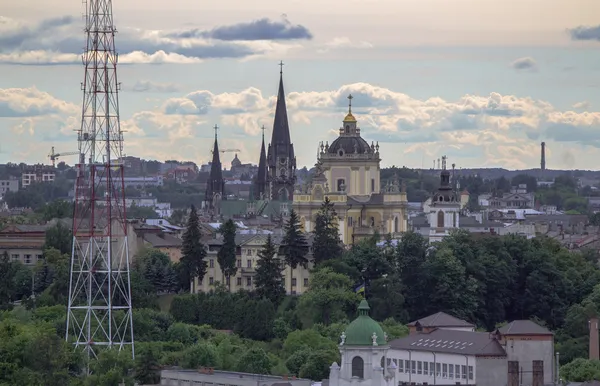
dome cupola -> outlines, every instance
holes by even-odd
[[[364,298],[360,303],[358,310],[359,316],[347,326],[345,333],[345,345],[354,346],[374,346],[385,345],[387,344],[386,335],[380,325],[368,315],[370,308],[367,301]]]

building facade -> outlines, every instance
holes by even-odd
[[[333,203],[337,214],[341,240],[346,244],[352,244],[377,232],[397,236],[407,230],[407,199],[405,186],[396,178],[382,189],[380,179],[380,163],[379,144],[369,144],[361,137],[356,118],[352,115],[351,104],[339,132],[339,137],[330,145],[321,143],[316,166],[316,171],[312,181],[301,187],[297,187],[294,196],[293,208],[301,217],[301,224],[307,233],[313,230],[317,214],[326,197]],[[349,96],[350,102],[353,96]]]
[[[34,183],[49,182],[53,182],[55,178],[55,172],[53,168],[49,166],[43,165],[33,165],[25,168],[22,172],[22,187],[26,187]]]
[[[446,156],[442,157],[442,170],[440,174],[440,185],[437,192],[433,196],[429,207],[430,211],[427,215],[430,226],[429,242],[436,242],[441,241],[444,237],[448,236],[450,230],[460,228],[460,218],[461,202],[460,197],[453,189],[450,182],[450,173],[446,167]]]
[[[19,183],[18,179],[9,179],[7,180],[0,180],[0,199],[3,198],[6,193],[10,191],[13,192],[17,192],[19,189]]]
[[[11,261],[18,261],[28,266],[34,265],[43,258],[43,247],[45,243],[45,234],[48,227],[44,225],[9,225],[0,231],[0,254],[7,253]]]

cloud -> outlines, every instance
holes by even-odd
[[[12,118],[37,117],[46,115],[65,114],[71,114],[76,113],[80,110],[76,105],[60,100],[45,92],[40,91],[34,88],[18,88],[0,89],[0,118]]]
[[[337,37],[325,43],[322,48],[318,49],[318,53],[323,53],[331,51],[331,50],[347,48],[352,48],[356,49],[357,48],[361,49],[368,48],[373,48],[373,45],[371,43],[364,41],[355,42],[351,41],[348,37]]]
[[[568,30],[569,33],[572,40],[581,41],[591,40],[595,40],[600,41],[600,26],[579,26]]]
[[[168,93],[172,93],[180,91],[181,87],[177,84],[168,82],[169,83],[163,83],[145,80],[138,81],[130,87],[124,87],[124,90],[128,91],[137,92],[147,92]]]
[[[511,67],[516,70],[519,71],[527,70],[529,71],[533,71],[537,70],[537,66],[538,67],[536,62],[533,58],[529,57],[524,57],[516,60],[511,63]]]
[[[591,105],[590,106],[590,102],[586,101],[581,101],[583,102],[578,102],[572,105],[572,108],[576,110],[585,111],[589,109]]]
[[[267,18],[260,19],[245,23],[241,23],[228,26],[220,26],[208,31],[197,29],[192,29],[168,34],[167,36],[173,38],[187,39],[194,38],[203,38],[220,40],[225,41],[245,41],[268,40],[297,40],[295,39],[309,40],[313,38],[312,34],[305,26],[299,25],[293,25],[284,16],[281,21],[273,21]]]
[[[305,27],[291,24],[287,19],[277,22],[261,19],[253,22],[222,26],[209,31],[194,30],[179,32],[156,30],[144,30],[132,28],[121,28],[115,40],[120,62],[124,64],[145,63],[155,64],[168,63],[197,63],[203,60],[221,58],[241,59],[267,55],[274,52],[281,52],[299,45],[285,42],[294,39],[311,39],[312,35]],[[81,23],[70,17],[44,20],[35,25],[28,26],[14,20],[5,18],[0,19],[0,63],[42,65],[75,64],[81,62],[81,54],[85,48],[85,37],[81,32]]]

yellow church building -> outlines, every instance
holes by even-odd
[[[381,235],[390,234],[394,237],[407,230],[407,199],[405,186],[396,177],[382,188],[380,177],[380,156],[378,143],[369,143],[361,137],[360,130],[351,109],[352,95],[349,95],[349,111],[343,121],[343,125],[340,129],[338,138],[330,144],[320,142],[315,174],[311,182],[301,187],[297,187],[293,197],[293,208],[299,215],[301,224],[306,232],[311,232],[314,228],[316,216],[325,198],[329,198],[337,212],[340,237],[344,244],[349,245],[369,236],[378,231]]]

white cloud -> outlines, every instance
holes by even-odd
[[[585,111],[589,109],[591,106],[589,102],[587,101],[583,101],[581,102],[580,102],[573,104],[572,108],[576,110],[581,110]]]
[[[347,48],[358,49],[373,48],[373,45],[371,43],[364,41],[359,41],[357,42],[351,41],[351,39],[347,37],[336,37],[331,40],[325,43],[322,48],[318,49],[317,52],[321,53],[325,53],[331,51],[331,50]]]

